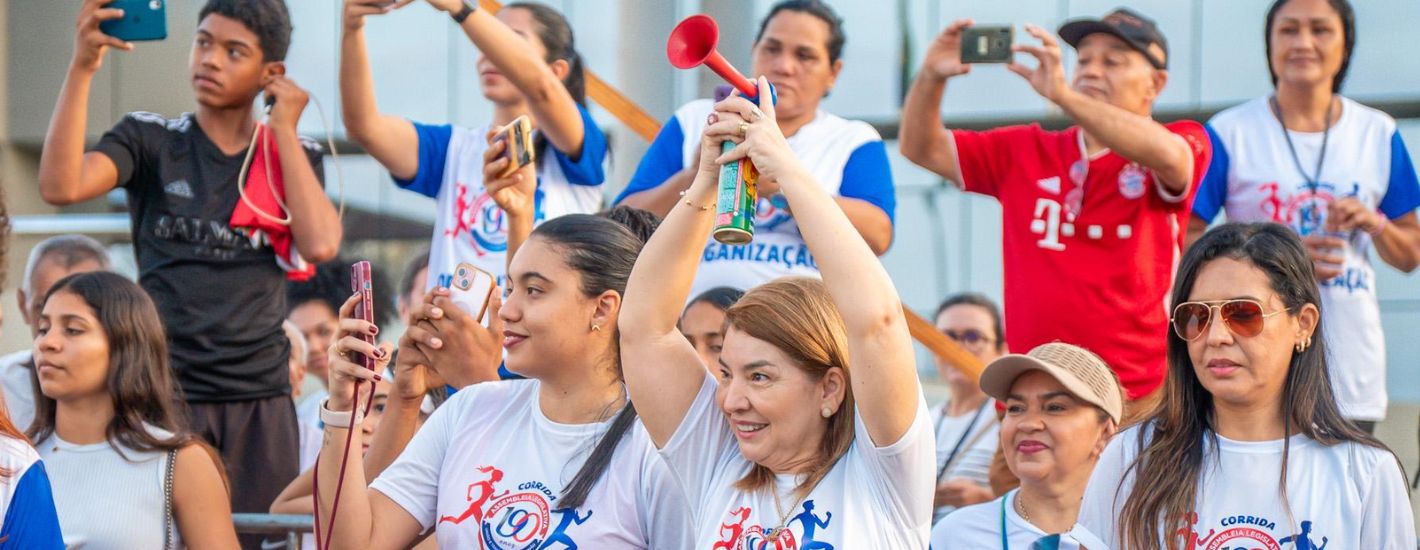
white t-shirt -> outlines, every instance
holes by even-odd
[[[1303,236],[1323,233],[1329,203],[1352,195],[1392,220],[1415,211],[1420,205],[1420,186],[1412,163],[1391,116],[1343,97],[1341,117],[1330,131],[1318,184],[1313,189],[1306,180],[1314,175],[1322,151],[1323,133],[1288,132],[1296,151],[1296,161],[1265,97],[1220,112],[1208,124],[1214,144],[1213,161],[1196,197],[1193,210],[1197,217],[1211,221],[1222,208],[1231,222],[1275,221],[1286,225]],[[1385,377],[1386,353],[1371,261],[1372,238],[1362,230],[1348,235],[1343,275],[1321,284],[1323,322],[1333,390],[1343,415],[1350,419],[1376,421],[1384,418],[1387,404]]]
[[[3,392],[3,397],[6,408],[12,422],[21,432],[25,432],[33,421],[35,410],[34,392],[31,380],[33,375],[32,354],[31,350],[23,350],[0,357],[0,388]]]
[[[786,140],[795,155],[829,194],[862,200],[879,207],[891,218],[896,210],[893,182],[884,145],[878,133],[868,123],[844,119],[820,110],[811,121]],[[783,276],[819,276],[819,270],[781,196],[777,201],[762,196],[756,206],[753,242],[743,246],[723,245],[712,238],[708,240],[689,296],[694,297],[709,289],[726,286],[745,290]],[[700,148],[707,116],[713,111],[714,102],[707,98],[686,103],[668,120],[618,200],[628,195],[662,185],[668,178],[691,164]]]
[[[395,180],[398,186],[436,199],[438,206],[431,248],[427,287],[449,287],[458,263],[466,262],[492,273],[501,285],[506,274],[507,224],[504,213],[483,188],[483,154],[487,147],[487,125],[476,128],[414,123],[419,142],[419,167],[413,180]],[[607,150],[605,137],[585,109],[579,107],[585,131],[581,155],[574,161],[548,144],[536,159],[537,187],[535,198],[535,223],[573,213],[594,213],[602,203],[603,165]]]
[[[1188,532],[1174,535],[1180,538],[1193,537],[1197,548],[1319,549],[1412,550],[1417,543],[1408,490],[1399,464],[1391,452],[1354,443],[1324,446],[1300,434],[1290,437],[1287,490],[1291,516],[1281,502],[1279,487],[1284,441],[1242,442],[1218,437],[1217,444],[1205,437],[1203,469],[1197,496],[1196,520]],[[1143,428],[1135,427],[1118,434],[1101,456],[1086,491],[1077,522],[1113,548],[1120,548],[1117,518],[1134,484],[1134,473],[1125,478],[1125,473],[1137,455]]]
[[[884,447],[874,446],[860,417],[856,421],[854,443],[797,508],[784,510],[788,527],[775,542],[766,540],[766,534],[780,525],[781,515],[773,495],[765,491],[747,494],[732,486],[751,471],[753,464],[743,457],[730,427],[715,401],[716,381],[707,373],[700,391],[677,430],[660,452],[686,491],[694,524],[696,549],[758,550],[764,548],[897,550],[926,548],[931,521],[933,442],[924,401],[919,397],[917,419],[900,440]],[[781,475],[775,480],[781,506],[799,500],[793,494],[799,476]]]
[[[999,424],[994,411],[994,400],[988,399],[977,410],[958,417],[950,417],[945,414],[950,401],[932,409],[930,417],[936,441],[936,458],[934,473],[943,472],[936,479],[937,484],[953,479],[964,478],[989,488],[989,472],[993,456],[999,445]],[[951,506],[943,506],[935,509],[933,523],[937,523],[958,508]],[[942,471],[950,458],[953,463],[949,469]],[[956,457],[950,456],[960,442]]]
[[[512,380],[477,384],[457,392],[433,413],[397,460],[371,484],[411,514],[425,530],[434,526],[440,548],[561,548],[558,544],[574,548],[688,548],[688,522],[681,492],[639,422],[626,433],[602,479],[593,487],[583,507],[573,510],[558,509],[557,501],[612,421],[578,425],[557,424],[543,416],[539,403],[539,381]]]
[[[1088,533],[1083,532],[1078,523],[1071,532],[1059,535],[1058,546],[1031,546],[1041,539],[1051,536],[1020,516],[1015,507],[1015,500],[1018,490],[1013,490],[999,498],[959,509],[934,526],[931,536],[931,550],[972,550],[995,549],[1008,550],[1012,548],[1021,550],[1041,548],[1049,548],[1061,550],[1076,550],[1094,540]],[[1002,535],[1003,525],[1010,548],[1002,547]],[[1089,547],[1093,550],[1109,550],[1105,548]]]

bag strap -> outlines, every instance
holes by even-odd
[[[164,480],[165,520],[164,525],[164,550],[174,550],[172,533],[174,529],[173,508],[173,487],[175,464],[178,449],[173,449],[168,451]]]

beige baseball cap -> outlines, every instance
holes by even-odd
[[[1123,410],[1123,392],[1116,376],[1105,362],[1097,355],[1081,347],[1059,342],[1053,342],[1038,346],[1026,354],[1011,354],[998,358],[987,366],[979,380],[980,387],[988,395],[1003,403],[1006,399],[1012,385],[1019,376],[1030,370],[1039,370],[1053,377],[1077,398],[1100,407],[1117,422],[1121,421]]]

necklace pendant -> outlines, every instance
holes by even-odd
[[[776,527],[767,532],[767,538],[771,541],[776,540],[783,529],[783,527]]]

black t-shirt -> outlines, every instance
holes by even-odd
[[[132,112],[101,138],[94,150],[109,156],[117,167],[119,185],[127,190],[140,283],[153,299],[167,331],[173,366],[188,401],[230,401],[266,398],[289,393],[288,363],[289,345],[281,326],[286,314],[285,277],[269,244],[256,245],[228,224],[239,199],[236,180],[246,153],[227,156],[207,136],[190,113],[171,120],[152,113]],[[318,179],[323,179],[322,150],[313,141],[302,140]]]

